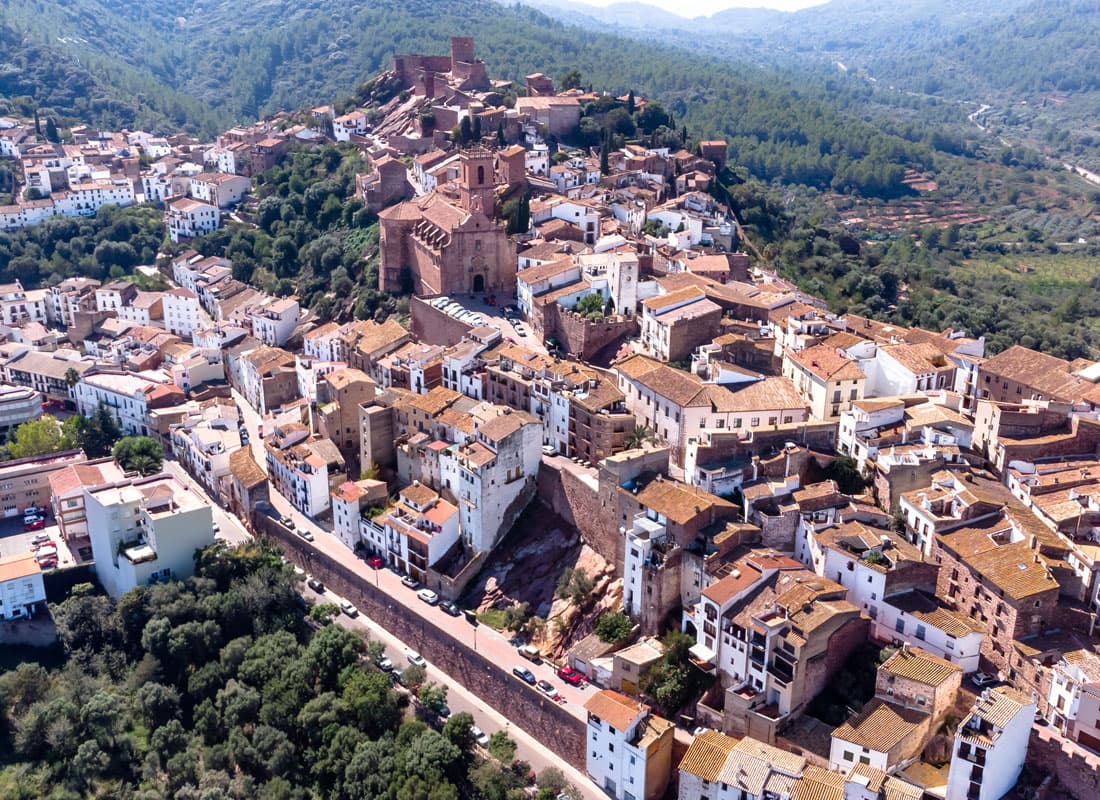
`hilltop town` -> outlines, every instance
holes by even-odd
[[[274,541],[308,581],[307,601],[343,603],[345,624],[372,618],[401,641],[395,658],[428,661],[589,780],[577,792],[623,799],[737,800],[990,800],[1054,789],[1079,798],[1095,787],[1100,751],[1100,362],[1060,359],[1018,345],[994,354],[966,330],[924,330],[842,313],[768,269],[716,180],[727,169],[725,141],[691,141],[659,104],[528,75],[523,86],[492,80],[470,37],[453,37],[449,55],[398,55],[356,106],[322,106],[228,130],[215,141],[75,127],[52,143],[28,120],[0,120],[0,154],[18,164],[20,188],[0,211],[0,229],[9,231],[146,203],[164,214],[165,249],[133,276],[0,286],[0,403],[9,440],[44,414],[113,419],[119,437],[149,437],[164,449],[165,462],[150,471],[75,447],[0,462],[0,490],[13,533],[0,538],[0,613],[7,620],[48,619],[46,574],[85,567],[114,601],[137,587],[193,576],[196,551],[223,542]],[[355,198],[378,219],[378,292],[407,297],[407,314],[327,318],[293,294],[267,291],[241,278],[230,255],[210,253],[205,235],[255,225],[257,178],[297,152],[334,146],[370,164],[355,180]],[[606,111],[594,143],[576,144],[589,105]]]

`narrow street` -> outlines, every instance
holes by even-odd
[[[587,800],[606,800],[606,796],[581,772],[566,763],[519,727],[512,724],[503,713],[460,685],[429,661],[427,671],[428,679],[448,687],[447,704],[452,713],[469,712],[478,727],[490,736],[496,731],[503,730],[517,743],[517,757],[528,762],[537,774],[550,765],[562,770],[568,780],[578,788]],[[350,618],[343,614],[336,618],[336,623],[351,630],[366,630],[372,640],[386,644],[386,654],[398,672],[408,666],[407,656],[411,649],[375,622],[361,613],[356,618]],[[305,587],[303,593],[307,598],[316,602],[338,602],[342,599],[328,588],[320,595]]]

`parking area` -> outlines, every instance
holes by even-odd
[[[517,312],[515,316],[516,322],[509,320],[504,313],[504,306],[515,305],[515,299],[509,296],[496,295],[496,305],[490,305],[488,301],[493,298],[490,294],[470,295],[449,295],[446,302],[442,307],[445,311],[450,303],[457,303],[463,311],[479,314],[482,318],[481,324],[497,328],[505,339],[539,353],[547,353],[546,349],[542,342],[536,337],[528,324],[520,319]],[[462,312],[455,311],[452,316]]]
[[[74,555],[60,533],[59,528],[52,519],[47,519],[47,525],[39,531],[24,531],[22,517],[13,517],[0,520],[0,557],[7,557],[31,552],[34,537],[44,533],[57,547],[59,568],[70,567],[89,559],[79,558],[80,554]]]

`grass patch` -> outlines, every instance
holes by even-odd
[[[981,275],[1011,276],[1015,281],[1026,285],[1033,291],[1040,293],[1058,292],[1088,284],[1091,280],[1100,275],[1100,257],[1068,254],[1032,254],[1008,255],[985,259],[973,259],[965,262],[965,267]]]
[[[492,608],[478,614],[477,618],[479,622],[488,625],[497,630],[503,630],[505,621],[505,613],[503,609]]]

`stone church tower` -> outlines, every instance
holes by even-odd
[[[462,208],[470,214],[480,213],[492,218],[494,211],[494,158],[491,152],[482,148],[477,148],[462,153],[460,157],[461,167],[459,182],[459,201]]]

